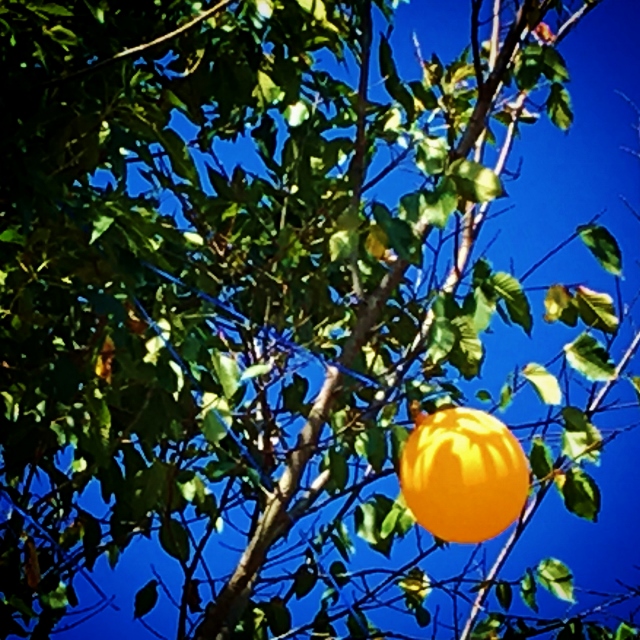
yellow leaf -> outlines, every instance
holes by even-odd
[[[115,345],[111,337],[107,336],[104,341],[96,362],[95,369],[96,375],[104,380],[109,384],[111,384],[112,378],[112,366],[115,355]]]
[[[370,229],[365,242],[365,247],[369,254],[380,261],[385,256],[388,245],[388,237],[384,230],[378,224],[373,224]]]

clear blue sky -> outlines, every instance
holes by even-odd
[[[616,92],[621,90],[640,106],[638,63],[640,59],[640,3],[632,0],[606,0],[561,46],[570,71],[575,124],[566,136],[545,122],[524,130],[510,164],[514,169],[522,158],[522,177],[507,184],[512,209],[485,229],[481,247],[498,235],[487,256],[498,269],[521,273],[595,214],[605,211],[601,221],[619,239],[623,252],[625,277],[622,283],[623,298],[631,300],[640,287],[640,223],[627,212],[619,197],[623,195],[640,209],[640,162],[621,149],[626,146],[638,150],[639,139],[633,128],[637,115]],[[637,534],[640,523],[640,469],[637,464],[640,441],[640,431],[621,436],[605,449],[601,466],[590,470],[602,489],[603,503],[599,524],[591,524],[568,514],[555,494],[548,500],[509,563],[504,575],[509,579],[520,578],[523,569],[550,555],[561,559],[573,569],[577,586],[605,591],[617,589],[616,578],[638,584],[640,573],[631,566],[640,562]],[[152,563],[176,590],[180,578],[177,563],[156,552],[153,544],[140,540],[129,548],[114,573],[101,558],[93,575],[107,594],[115,594],[119,612],[107,609],[85,625],[59,635],[64,638],[154,637],[132,619],[134,593],[152,577]],[[415,0],[399,8],[392,43],[402,77],[418,78],[410,32],[417,32],[425,57],[435,50],[444,61],[458,55],[468,38],[468,2]],[[495,333],[486,337],[487,360],[481,381],[469,389],[484,388],[496,395],[510,370],[531,360],[541,362],[555,354],[563,344],[577,335],[577,330],[545,326],[542,320],[544,291],[531,290],[535,324],[532,339],[494,321]],[[583,284],[615,295],[614,279],[602,271],[578,240],[536,273],[527,284],[533,288],[558,282]],[[437,580],[455,574],[471,549],[459,546],[432,558],[422,567]],[[543,415],[544,409],[530,391],[523,391],[503,417],[510,425],[531,421]],[[397,547],[390,562],[358,545],[357,564],[364,566],[400,566],[414,549]],[[162,595],[159,607],[147,617],[150,624],[172,638],[177,614]],[[602,416],[595,422],[604,430],[640,421],[638,408]],[[391,200],[414,186],[395,177],[379,184],[375,197]],[[237,557],[215,543],[208,549],[216,574],[232,567]],[[541,596],[542,613],[560,614],[567,608],[550,597]],[[612,396],[628,403],[633,400],[631,389],[622,383]],[[95,597],[79,577],[76,584],[84,605]],[[591,601],[589,595],[578,590],[576,611]],[[487,561],[493,559],[501,539],[486,546]],[[640,374],[640,360],[636,360],[635,371]],[[397,632],[413,632],[398,625]],[[408,537],[405,545],[413,545],[414,538]]]

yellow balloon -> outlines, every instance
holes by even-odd
[[[528,460],[519,442],[504,424],[488,413],[470,408],[459,407],[441,410],[431,415],[421,414],[416,418],[416,428],[409,437],[400,458],[399,470],[401,490],[407,505],[420,525],[437,537],[450,542],[477,543],[496,537],[518,518],[526,502],[530,485]]]

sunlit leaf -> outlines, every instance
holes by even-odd
[[[60,581],[56,587],[56,588],[40,595],[40,601],[44,606],[54,610],[63,609],[70,605],[70,586],[61,581]]]
[[[102,215],[95,221],[93,225],[93,229],[89,243],[92,244],[106,232],[116,220],[111,216]]]
[[[562,414],[564,422],[563,443],[562,453],[573,460],[580,462],[586,461],[596,463],[599,461],[602,438],[600,432],[594,425],[590,423],[586,415],[580,410],[574,407],[568,406],[562,410]]]
[[[222,439],[228,435],[228,428],[225,420],[229,420],[230,414],[229,406],[226,400],[214,394],[206,394],[206,402],[204,402],[204,416],[201,428],[205,437],[210,443],[215,445],[219,444]]]
[[[633,627],[625,622],[621,622],[616,630],[615,640],[628,640],[637,639],[640,631],[637,627]]]
[[[470,379],[478,375],[484,355],[483,347],[473,324],[473,319],[467,316],[462,316],[452,321],[452,325],[457,333],[458,339],[454,349],[451,352],[449,357],[450,361],[460,372],[466,379]]]
[[[285,111],[284,115],[288,123],[292,127],[298,127],[310,117],[309,109],[305,102],[299,101],[291,105],[288,105]]]
[[[416,164],[421,170],[430,175],[442,173],[445,167],[445,162],[448,156],[449,146],[445,138],[428,136],[418,141],[416,149]]]
[[[529,363],[522,369],[522,374],[525,379],[530,382],[543,402],[550,405],[559,405],[562,401],[562,392],[556,376],[549,372],[541,365],[534,363]]]
[[[246,368],[242,373],[239,379],[239,382],[243,382],[260,376],[266,375],[273,369],[273,365],[270,361],[269,363],[257,363]]]
[[[239,367],[236,359],[219,351],[214,351],[212,355],[212,363],[218,379],[223,389],[226,398],[231,399],[239,387],[240,375]]]
[[[431,325],[427,339],[427,358],[432,362],[436,364],[443,361],[452,350],[456,342],[457,335],[451,321],[444,317],[437,316]]]
[[[576,289],[576,299],[580,316],[584,323],[593,328],[601,330],[606,332],[613,333],[617,330],[619,324],[619,320],[616,314],[612,297],[605,293],[599,293],[579,285]]]
[[[342,229],[333,233],[329,241],[329,248],[331,261],[335,261],[347,258],[357,249],[358,234],[354,230],[346,229]]]
[[[404,576],[398,581],[398,585],[404,593],[406,598],[416,605],[421,605],[429,593],[431,587],[429,577],[420,568],[414,567]]]
[[[459,158],[450,165],[447,172],[454,180],[456,184],[458,192],[463,198],[472,202],[488,202],[503,195],[503,188],[499,178],[492,170],[474,161]]]
[[[365,241],[365,248],[370,255],[379,260],[384,257],[388,248],[389,244],[388,236],[387,235],[380,225],[373,224],[370,228]]]
[[[495,291],[505,303],[511,321],[521,326],[529,336],[530,334],[533,321],[529,302],[525,294],[519,281],[513,276],[504,272],[499,272],[491,275],[491,285]]]
[[[536,576],[539,583],[559,599],[572,603],[574,602],[573,591],[573,576],[568,567],[559,560],[552,558],[548,558],[540,562],[536,570]]]
[[[538,607],[536,597],[537,587],[532,570],[531,569],[527,569],[520,583],[520,594],[522,599],[527,606],[534,611],[538,613]]]
[[[572,295],[567,288],[562,285],[552,285],[547,292],[544,303],[546,312],[544,318],[545,322],[554,322],[558,320],[570,326],[575,327],[577,323],[578,315],[577,306]]]
[[[583,333],[575,340],[571,343],[564,346],[564,350],[567,361],[573,368],[590,380],[595,381],[605,381],[615,378],[615,367],[605,347],[594,338],[587,333]]]

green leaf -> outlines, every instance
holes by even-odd
[[[279,597],[275,597],[268,603],[267,610],[267,617],[269,628],[274,635],[278,636],[286,634],[291,630],[292,622],[291,614],[284,601]]]
[[[354,515],[355,519],[355,527],[357,535],[369,543],[371,547],[387,557],[389,557],[393,539],[392,537],[382,539],[381,532],[381,526],[387,515],[393,507],[394,502],[385,496],[376,493],[369,501],[357,507]]]
[[[401,514],[401,510],[394,505],[394,506],[388,513],[385,517],[382,523],[380,530],[380,535],[381,539],[385,539],[389,537],[395,531],[397,522]]]
[[[455,347],[451,352],[449,359],[452,365],[455,366],[466,379],[471,379],[478,375],[484,354],[482,344],[478,336],[473,323],[473,319],[468,316],[462,316],[452,321],[452,325],[459,336]]]
[[[425,173],[429,175],[438,174],[442,173],[444,170],[449,151],[449,147],[446,138],[427,136],[417,142],[416,149],[416,165]]]
[[[582,240],[605,270],[617,276],[622,275],[622,256],[617,242],[613,236],[605,227],[594,224],[578,226],[577,230]]]
[[[456,210],[458,197],[455,185],[452,179],[444,177],[433,191],[423,189],[403,196],[400,201],[399,217],[413,224],[424,222],[438,228],[445,228],[451,214]]]
[[[543,73],[551,82],[565,82],[569,81],[569,74],[564,60],[556,48],[552,46],[545,46],[543,49],[543,60],[544,64]]]
[[[331,493],[339,492],[344,489],[348,481],[349,471],[347,461],[347,453],[334,448],[328,449],[326,462],[326,466],[330,471],[330,485],[329,489]]]
[[[513,395],[513,388],[511,382],[507,381],[501,388],[499,403],[499,410],[504,411],[511,403]]]
[[[284,112],[284,116],[290,127],[298,127],[310,117],[309,109],[306,103],[302,101],[299,101],[291,105],[288,105]]]
[[[414,608],[414,613],[416,620],[416,622],[421,629],[429,625],[431,621],[431,616],[428,610],[419,605]]]
[[[298,600],[302,598],[311,592],[317,583],[318,577],[317,570],[315,571],[307,564],[302,564],[297,570],[294,577],[294,592]]]
[[[478,390],[475,395],[476,395],[476,398],[482,402],[492,402],[492,397],[489,391],[485,390]]]
[[[529,91],[535,87],[539,80],[544,68],[544,51],[541,45],[536,43],[529,43],[523,50],[516,62],[515,69],[515,78],[517,86],[522,90]]]
[[[380,70],[386,90],[392,98],[403,106],[407,115],[408,121],[413,121],[415,117],[415,105],[413,97],[409,91],[399,78],[394,61],[391,48],[386,37],[383,34],[380,39],[379,54],[379,60]]]
[[[349,583],[350,579],[346,567],[342,561],[333,561],[329,568],[329,572],[333,578],[337,586],[341,587]]]
[[[640,376],[630,376],[629,380],[633,387],[637,397],[638,401],[639,404],[640,402]]]
[[[370,626],[368,620],[365,615],[359,608],[354,607],[347,617],[347,629],[349,633],[348,637],[354,640],[369,638],[373,635],[369,633]]]
[[[420,568],[414,567],[404,576],[398,581],[398,585],[402,590],[408,603],[414,606],[421,605],[431,590],[431,586],[429,578]]]
[[[564,346],[564,350],[567,361],[573,368],[590,380],[595,381],[604,381],[613,379],[615,376],[615,367],[607,351],[603,345],[594,338],[586,333],[583,333],[573,342]]]
[[[75,33],[59,24],[55,24],[51,29],[43,28],[44,32],[49,35],[64,48],[78,44],[78,38]]]
[[[455,345],[457,336],[455,329],[450,320],[445,317],[437,316],[432,323],[427,338],[427,348],[426,357],[432,363],[437,364],[445,360]]]
[[[329,243],[330,258],[332,262],[348,258],[350,256],[357,250],[358,239],[358,235],[356,231],[351,229],[342,229],[333,233],[330,238]]]
[[[98,238],[106,232],[115,221],[113,217],[109,216],[101,215],[98,219],[94,221],[93,228],[89,244],[93,244]]]
[[[447,174],[452,177],[456,184],[458,193],[467,200],[478,203],[489,202],[503,195],[504,191],[499,178],[492,170],[474,161],[459,158],[452,163],[448,169]]]
[[[167,129],[162,132],[161,140],[166,150],[171,162],[172,168],[178,176],[188,181],[192,184],[197,184],[197,173],[187,147],[184,141],[176,132],[171,129]]]
[[[587,461],[595,463],[599,462],[600,450],[602,443],[602,438],[600,432],[594,425],[590,423],[586,415],[580,410],[572,406],[568,406],[562,409],[562,414],[564,422],[563,443],[562,454],[578,462]]]
[[[218,379],[223,389],[224,394],[227,399],[233,398],[239,386],[240,378],[240,373],[238,364],[235,358],[229,356],[219,351],[215,351],[212,355],[212,363]]]
[[[605,293],[600,293],[591,290],[583,286],[576,287],[576,298],[580,318],[590,327],[610,333],[614,333],[618,330],[619,320],[616,314],[612,297]]]
[[[366,438],[365,447],[367,460],[371,466],[376,471],[381,471],[387,456],[387,448],[386,444],[385,431],[378,427],[370,427],[365,433]]]
[[[228,434],[228,428],[225,419],[229,419],[231,414],[226,399],[219,397],[214,394],[205,394],[204,409],[204,417],[201,428],[206,439],[213,445],[218,445]]]
[[[316,20],[320,22],[324,22],[327,16],[325,4],[324,4],[323,0],[296,0],[298,5],[306,12],[310,14]]]
[[[505,303],[511,321],[521,326],[529,336],[531,334],[532,320],[530,305],[519,281],[513,276],[505,272],[497,272],[491,276],[490,283],[495,292]]]
[[[64,583],[65,582],[60,581],[55,589],[40,595],[40,601],[42,605],[50,609],[54,609],[54,610],[66,608],[70,604],[69,591],[69,586]]]
[[[265,109],[272,104],[278,101],[283,93],[281,89],[268,74],[262,71],[257,71],[257,85],[254,90],[253,95],[257,98],[260,109]]]
[[[529,608],[536,612],[539,611],[536,598],[537,587],[534,578],[533,573],[531,569],[527,569],[520,583],[520,594],[523,601]]]
[[[376,221],[386,234],[391,248],[397,253],[399,257],[415,264],[419,263],[421,259],[421,245],[413,233],[412,228],[407,220],[401,218],[393,218],[386,206],[380,203],[373,203],[372,213]],[[420,205],[421,198],[419,193],[405,195],[401,200],[400,215],[404,214],[411,221],[419,217]]]
[[[499,581],[496,585],[495,590],[497,599],[501,607],[506,610],[510,608],[512,601],[513,595],[512,588],[510,584],[504,581]]]
[[[574,603],[573,590],[573,577],[568,567],[559,560],[552,558],[548,558],[540,562],[536,570],[536,575],[539,583],[556,597],[567,602]]]
[[[242,373],[239,379],[239,382],[243,382],[254,378],[268,374],[272,370],[273,366],[272,363],[257,363],[246,368]]]
[[[528,363],[522,371],[522,374],[528,382],[532,385],[542,401],[546,404],[553,405],[559,405],[562,401],[562,393],[556,376],[547,371],[543,366],[535,363]]]
[[[477,286],[471,293],[466,296],[463,306],[463,310],[469,315],[473,317],[474,326],[477,332],[485,331],[489,327],[491,319],[496,309],[495,300],[488,298],[482,287]]]
[[[551,121],[559,128],[564,131],[568,130],[573,121],[573,112],[571,106],[571,99],[567,90],[560,83],[553,83],[546,104],[547,113]]]
[[[0,235],[0,242],[13,243],[23,246],[25,245],[26,241],[25,237],[16,230],[11,228],[7,228]]]
[[[558,320],[569,326],[575,327],[577,323],[578,315],[577,305],[573,297],[567,288],[562,285],[552,285],[547,292],[544,303],[546,312],[544,318],[545,322],[554,322]]]
[[[136,593],[134,603],[134,618],[141,618],[150,612],[155,606],[158,600],[158,581],[154,579],[150,581]]]
[[[189,558],[190,550],[188,535],[186,530],[181,523],[174,519],[169,518],[163,521],[160,529],[159,538],[162,548],[171,556],[182,562],[186,562]]]
[[[631,626],[624,622],[621,622],[616,631],[615,640],[626,640],[637,639],[640,632],[638,628]]]
[[[391,428],[391,459],[396,469],[398,468],[398,460],[409,436],[409,431],[404,427],[397,425],[393,425]]]
[[[601,505],[601,498],[599,489],[594,479],[586,473],[581,468],[574,467],[569,470],[566,475],[561,489],[565,505],[569,511],[580,517],[593,522],[597,522],[599,512]]]
[[[553,469],[553,463],[550,451],[548,447],[541,437],[537,436],[533,438],[531,451],[529,457],[532,471],[537,479],[541,480],[549,476]]]

